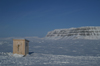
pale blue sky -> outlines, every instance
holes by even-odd
[[[55,29],[69,28],[73,27],[90,26],[100,26],[100,0],[0,0],[0,37],[25,37],[29,36],[30,37],[32,36],[45,37],[48,31],[51,31]]]

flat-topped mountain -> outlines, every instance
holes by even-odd
[[[88,26],[86,27],[73,28],[65,29],[56,29],[52,31],[48,32],[48,35],[47,33],[46,38],[54,38],[59,39],[60,38],[64,38],[69,39],[67,38],[80,39],[78,38],[85,39],[100,39],[100,27],[99,26],[97,27],[92,26]]]

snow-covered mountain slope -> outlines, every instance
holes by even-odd
[[[56,29],[52,31],[48,32],[48,35],[47,33],[46,38],[53,39],[62,39],[60,38],[65,39],[100,39],[100,27],[97,27],[89,26],[87,27],[82,27],[76,28],[62,29]]]

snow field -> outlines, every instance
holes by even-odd
[[[95,57],[93,56],[74,56],[60,55],[45,54],[38,53],[34,53],[30,55],[28,55],[25,57],[16,57],[11,54],[13,53],[2,53],[4,54],[0,55],[0,65],[3,66],[37,66],[37,65],[41,66],[48,65],[46,66],[51,65],[51,66],[55,65],[59,66],[66,65],[64,66],[69,65],[75,66],[73,65],[80,66],[99,66],[100,64],[99,60],[100,62],[100,56]]]
[[[29,53],[30,51],[29,55],[28,55],[24,57],[21,56],[23,55],[12,54],[12,48],[13,50],[12,45],[13,47],[12,39],[7,40],[3,40],[3,42],[7,42],[5,43],[0,44],[0,66],[100,66],[100,40],[84,40],[80,39],[74,40],[76,39],[70,40],[49,40],[31,38],[27,40],[30,40],[29,47]],[[0,41],[1,43],[2,41],[2,40]]]

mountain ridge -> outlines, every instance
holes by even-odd
[[[84,27],[73,28],[65,29],[56,29],[47,33],[46,38],[51,39],[100,39],[100,26],[86,26]]]

